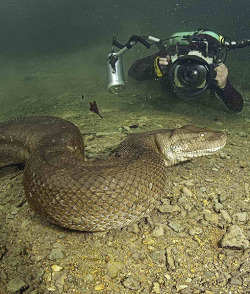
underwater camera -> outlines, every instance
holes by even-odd
[[[125,82],[122,61],[122,55],[138,43],[142,43],[148,50],[152,45],[156,45],[160,51],[165,51],[171,58],[166,75],[170,81],[174,91],[178,97],[190,99],[194,99],[203,93],[213,85],[216,74],[214,68],[225,61],[229,50],[238,48],[242,48],[250,45],[250,39],[244,39],[237,42],[233,41],[226,37],[223,37],[213,32],[206,29],[199,29],[196,31],[175,33],[170,38],[164,39],[160,39],[150,36],[143,36],[133,35],[126,44],[120,44],[114,36],[113,38],[111,52],[107,58],[108,84],[108,89],[113,93],[117,94],[124,90],[125,86]],[[114,52],[114,47],[121,49],[117,52]]]

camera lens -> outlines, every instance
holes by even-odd
[[[172,64],[169,71],[169,75],[171,83],[173,87],[174,92],[176,93],[178,97],[192,99],[205,92],[213,80],[212,71],[212,67],[207,61],[200,57],[195,55],[184,55],[184,56],[177,58]]]
[[[199,73],[197,69],[192,69],[188,68],[187,70],[183,72],[183,80],[188,83],[192,83],[196,81],[199,75]]]
[[[179,83],[185,87],[192,88],[196,88],[203,84],[206,79],[207,72],[206,68],[202,65],[189,62],[185,62],[176,68],[176,74],[177,78],[179,81]]]

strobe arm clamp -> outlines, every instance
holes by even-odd
[[[136,35],[132,35],[126,44],[122,44],[118,42],[115,36],[113,37],[112,46],[112,52],[109,56],[109,62],[113,69],[115,68],[115,64],[120,56],[124,54],[127,51],[136,45],[138,42],[145,46],[148,50],[151,46],[151,44],[147,41],[145,37],[140,36]],[[116,54],[111,54],[114,53],[114,49],[113,48],[114,46],[120,49]]]

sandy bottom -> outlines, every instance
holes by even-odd
[[[37,115],[53,115],[68,119],[79,127],[85,140],[87,158],[107,157],[118,144],[130,133],[166,128],[173,128],[188,124],[211,127],[217,130],[225,130],[229,133],[227,145],[221,152],[213,156],[196,159],[170,168],[166,182],[166,189],[157,206],[150,214],[138,222],[120,230],[94,234],[70,231],[51,224],[33,212],[24,198],[22,183],[22,171],[14,167],[1,169],[0,177],[0,293],[164,293],[204,293],[208,294],[223,293],[247,293],[250,288],[250,265],[249,252],[250,227],[249,223],[250,205],[249,184],[250,92],[241,88],[245,101],[245,108],[241,114],[231,114],[219,99],[207,96],[198,101],[183,101],[168,97],[159,83],[153,81],[147,82],[137,82],[129,80],[125,91],[119,95],[114,95],[106,91],[105,71],[88,72],[79,65],[79,54],[67,59],[45,57],[31,61],[21,61],[5,65],[0,81],[0,121],[15,117]],[[247,245],[237,250],[233,241],[226,247],[222,246],[221,241],[231,227],[237,230],[235,239]],[[89,111],[89,102],[96,101],[103,119]]]

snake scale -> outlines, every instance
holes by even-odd
[[[79,129],[72,123],[59,118],[47,116],[37,116],[17,119],[0,123],[0,167],[15,164],[25,165],[24,174],[24,187],[26,199],[33,209],[44,216],[53,223],[70,229],[84,231],[102,231],[120,228],[140,218],[153,208],[163,193],[168,171],[167,167],[197,156],[207,155],[223,148],[226,142],[226,133],[205,128],[200,128],[192,126],[185,126],[181,128],[160,130],[131,135],[120,144],[116,155],[107,160],[84,161],[84,143]]]

